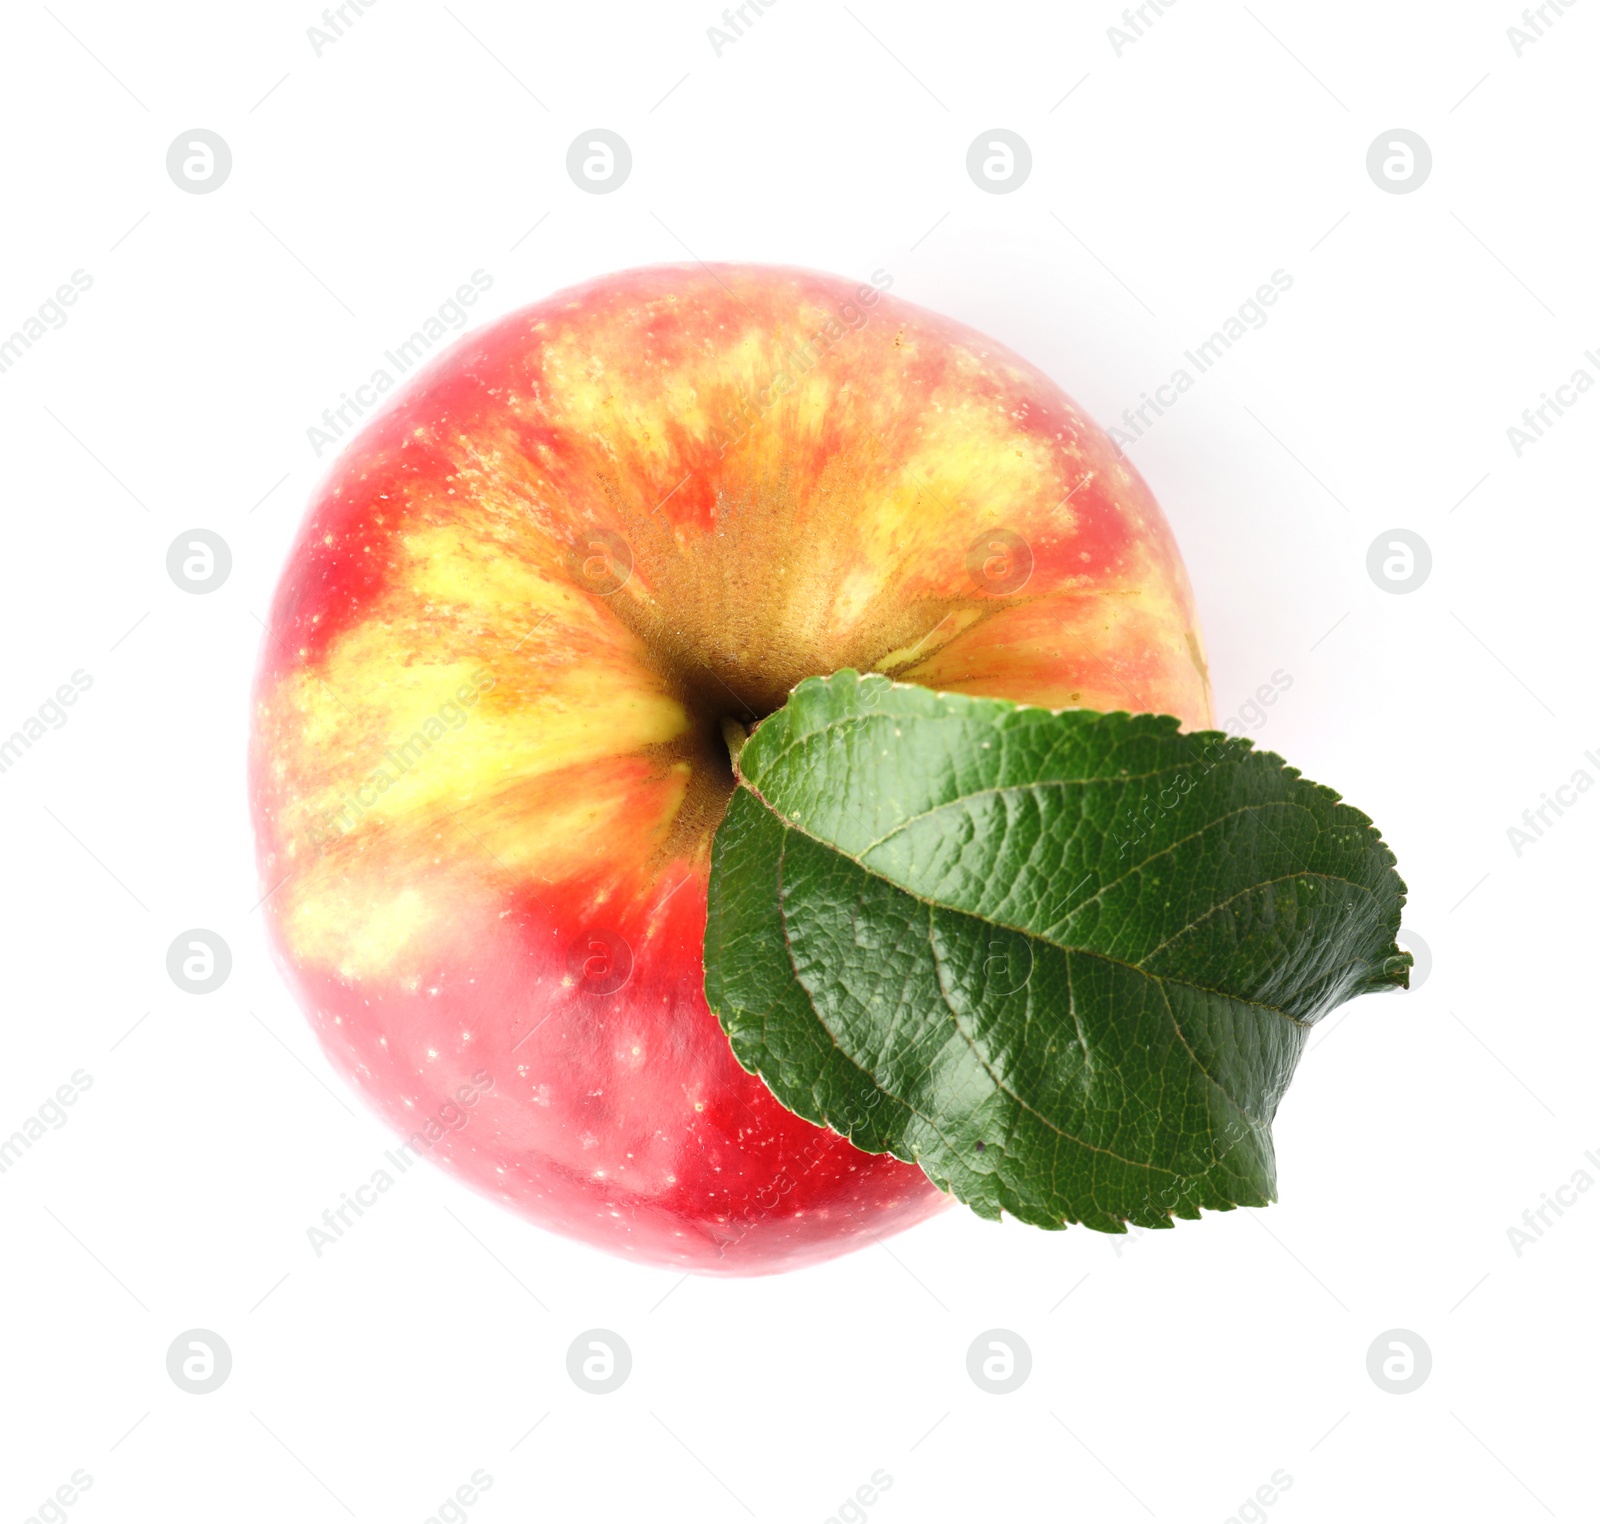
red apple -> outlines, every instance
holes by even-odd
[[[931,686],[1046,705],[1173,712],[1191,726],[1209,722],[1209,692],[1191,595],[1174,542],[1149,489],[1100,429],[1034,366],[974,331],[862,285],[795,269],[726,265],[634,269],[559,294],[463,338],[354,438],[311,506],[274,602],[256,690],[251,782],[263,888],[280,958],[330,1059],[422,1154],[539,1224],[644,1262],[747,1275],[814,1263],[925,1219],[948,1202],[914,1165],[867,1153],[789,1113],[737,1062],[702,993],[709,846],[733,785],[721,720],[757,721],[805,677],[849,666]]]

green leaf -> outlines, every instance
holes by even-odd
[[[735,758],[739,785],[714,842],[705,955],[707,996],[739,1058],[791,1111],[842,1133],[863,1149],[919,1163],[932,1180],[988,1218],[1005,1213],[1047,1228],[1074,1222],[1114,1232],[1276,1198],[1271,1123],[1313,1023],[1353,995],[1406,986],[1411,958],[1394,944],[1406,890],[1370,820],[1272,755],[1215,732],[1180,734],[1174,717],[1049,710],[934,691],[846,671],[798,685],[786,706],[759,725]]]

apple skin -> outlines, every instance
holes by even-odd
[[[678,265],[626,271],[565,291],[463,337],[356,434],[313,499],[274,599],[255,690],[249,778],[263,891],[277,956],[329,1057],[412,1147],[535,1223],[641,1262],[711,1273],[762,1274],[818,1262],[915,1224],[949,1203],[914,1165],[868,1153],[788,1112],[736,1060],[703,995],[709,845],[733,784],[720,721],[755,722],[804,677],[850,666],[933,687],[1047,705],[1172,712],[1192,727],[1210,723],[1209,691],[1192,599],[1176,545],[1148,488],[1100,429],[1035,367],[971,329],[857,283],[786,267]]]

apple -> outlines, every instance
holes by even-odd
[[[949,1204],[915,1165],[868,1153],[786,1111],[737,1061],[704,996],[702,955],[711,840],[734,785],[722,721],[756,724],[803,678],[849,666],[932,687],[1046,705],[1171,712],[1193,727],[1209,723],[1209,687],[1191,594],[1174,540],[1148,487],[1102,431],[1040,370],[974,330],[889,296],[883,272],[862,283],[781,267],[677,265],[624,271],[563,292],[468,334],[355,434],[311,504],[273,602],[254,695],[250,782],[263,893],[277,955],[328,1056],[408,1144],[538,1225],[642,1262],[739,1275],[787,1270],[839,1254],[919,1222]]]

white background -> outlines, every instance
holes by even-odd
[[[1594,1519],[1597,1190],[1516,1253],[1506,1231],[1600,1152],[1591,951],[1600,793],[1588,794],[1518,856],[1506,831],[1600,749],[1593,667],[1597,394],[1517,457],[1505,431],[1600,346],[1593,278],[1597,8],[1578,3],[1518,56],[1513,0],[1324,6],[1179,0],[1118,55],[1107,4],[941,7],[904,0],[782,0],[717,56],[712,1],[533,8],[488,0],[381,0],[318,57],[312,4],[60,4],[5,13],[0,336],[81,268],[94,285],[0,380],[6,583],[0,733],[8,733],[81,667],[94,686],[0,781],[6,969],[0,1136],[82,1068],[94,1085],[0,1180],[0,1522],[27,1519],[79,1467],[94,1477],[71,1520],[424,1520],[478,1468],[494,1478],[467,1518],[822,1522],[877,1469],[894,1482],[864,1514],[874,1524],[1013,1518],[1224,1522],[1279,1470],[1293,1484],[1242,1517],[1290,1521]],[[895,293],[975,324],[1038,363],[1109,424],[1280,268],[1293,289],[1131,452],[1173,521],[1199,597],[1222,720],[1281,668],[1294,681],[1252,733],[1374,816],[1397,852],[1434,969],[1416,990],[1347,1006],[1318,1033],[1278,1119],[1281,1204],[1122,1239],[987,1225],[962,1211],[815,1271],[736,1283],[637,1268],[533,1229],[432,1171],[416,1171],[320,1260],[305,1229],[375,1168],[391,1139],[327,1067],[265,953],[242,782],[250,675],[270,594],[320,462],[305,430],[477,268],[494,277],[475,323],[608,269],[698,256],[893,273]],[[227,938],[235,968],[213,996],[180,994],[164,971],[168,943],[195,925]],[[595,1325],[628,1340],[634,1374],[614,1396],[581,1393],[565,1374],[567,1345]],[[565,173],[567,144],[594,126],[623,134],[635,168],[615,194],[584,195]],[[1032,145],[1032,177],[1010,195],[983,194],[965,173],[967,145],[1001,125]],[[165,173],[167,145],[194,126],[222,134],[235,164],[214,194],[183,195]],[[234,1371],[212,1396],[180,1392],[164,1369],[172,1338],[200,1326],[228,1341]],[[190,596],[164,570],[168,543],[198,525],[228,541],[234,570],[219,592]],[[965,1374],[968,1344],[996,1326],[1028,1342],[1034,1371],[1014,1395],[985,1394]],[[1435,164],[1420,190],[1388,195],[1366,173],[1368,144],[1395,126],[1422,134]],[[1426,585],[1396,597],[1368,577],[1368,545],[1396,526],[1423,536],[1434,558]],[[1399,1396],[1368,1377],[1368,1346],[1399,1327],[1432,1349],[1428,1382]]]

